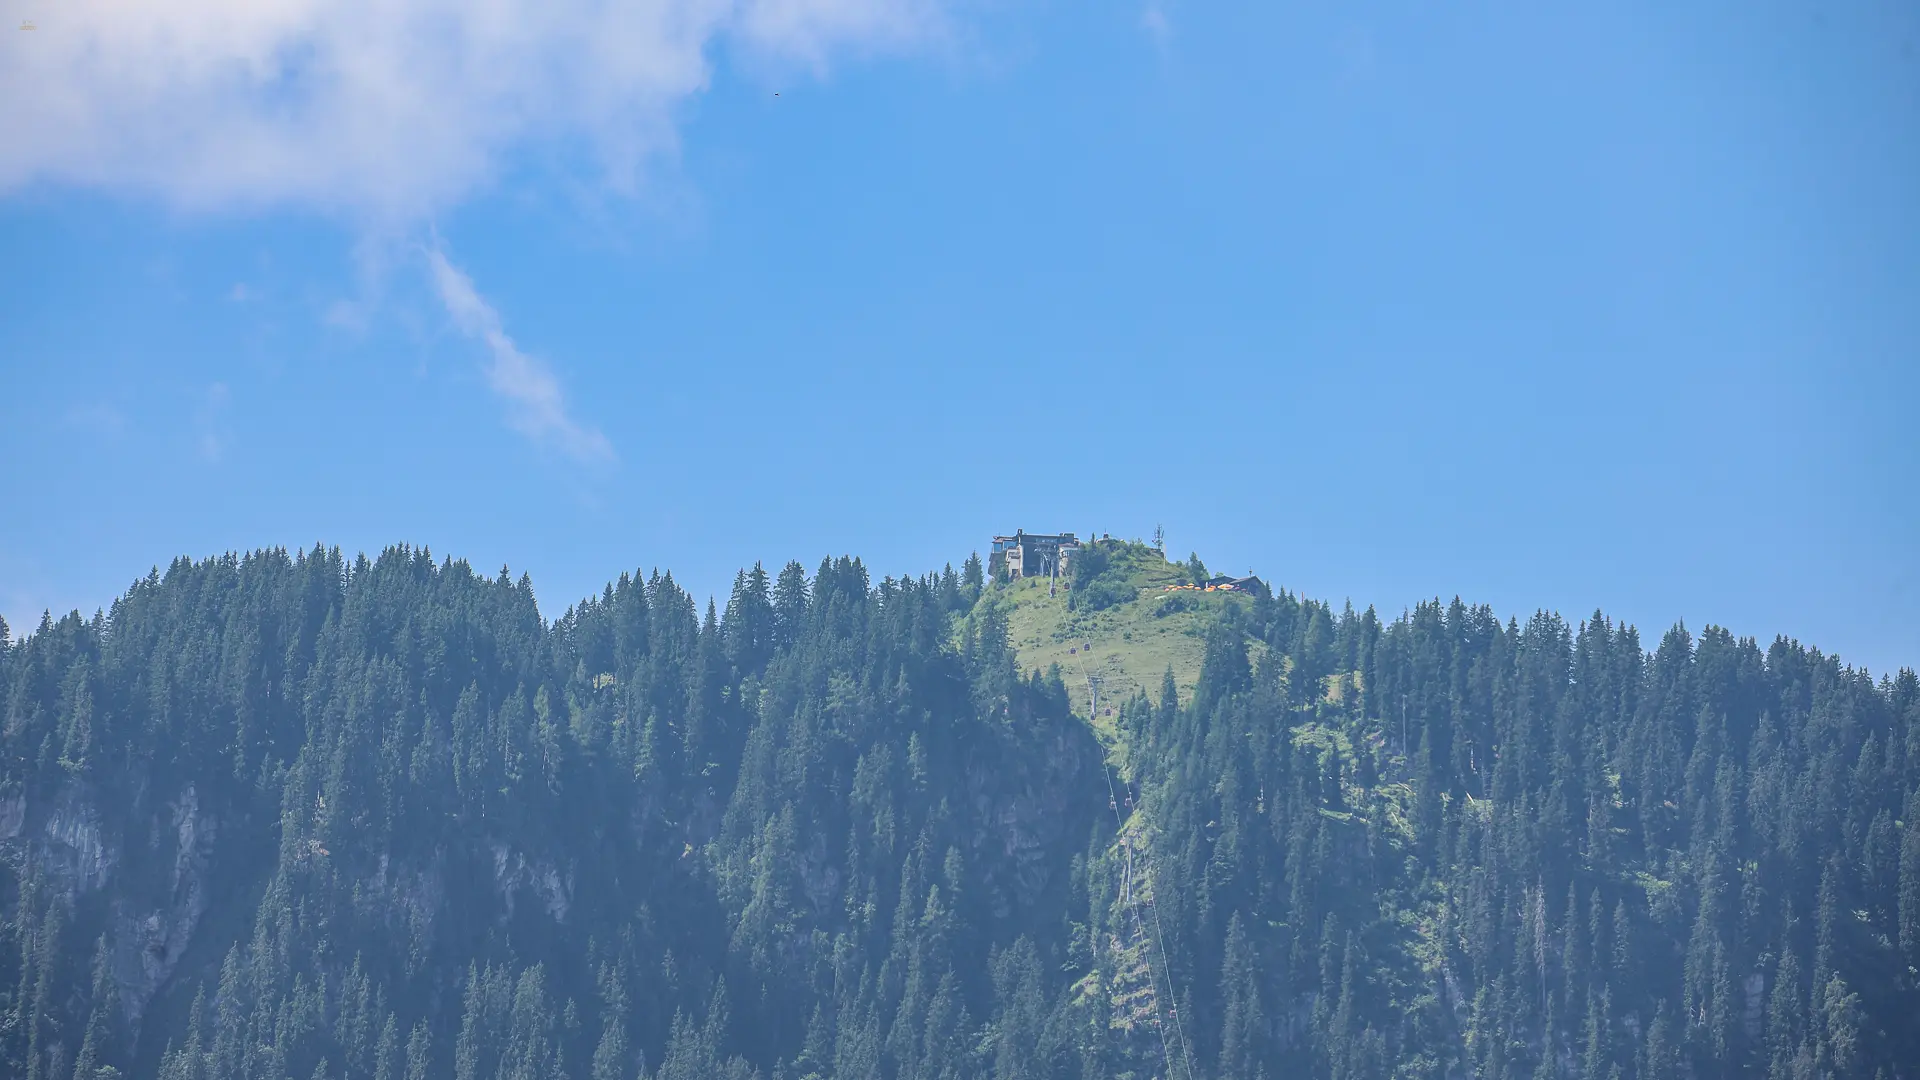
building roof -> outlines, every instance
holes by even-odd
[[[996,542],[1010,543],[1023,541],[1027,542],[1046,543],[1050,542],[1078,544],[1078,538],[1074,533],[1051,534],[1026,533],[1022,530],[1012,535],[996,535],[991,538]]]

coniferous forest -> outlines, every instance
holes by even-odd
[[[723,606],[698,601],[665,573],[626,576],[549,623],[528,582],[401,547],[369,560],[318,548],[172,563],[89,619],[76,614],[0,641],[0,1075],[28,1080],[427,1080],[1148,1080],[1445,1078],[1449,1080],[1906,1080],[1920,1076],[1920,685],[1912,671],[1876,678],[1797,642],[1674,627],[1653,641],[1603,615],[1509,619],[1459,601],[1426,603],[1393,619],[1287,594],[1223,604],[1209,624],[1198,685],[1118,702],[1105,737],[1074,711],[1061,672],[1022,670],[978,559],[924,577],[873,581],[856,559],[742,572]]]

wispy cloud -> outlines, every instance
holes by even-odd
[[[1147,0],[1141,12],[1140,23],[1142,28],[1156,43],[1165,44],[1172,33],[1172,23],[1162,0]]]
[[[455,326],[465,335],[482,342],[489,356],[485,374],[489,388],[507,404],[509,424],[536,442],[551,446],[575,460],[586,462],[612,459],[611,444],[601,432],[576,420],[569,412],[559,380],[543,362],[522,352],[504,330],[498,312],[480,296],[469,276],[451,263],[438,247],[426,251],[435,291]]]
[[[390,0],[373,6],[322,0],[184,0],[168,4],[130,4],[116,0],[66,0],[45,10],[36,33],[0,33],[0,98],[8,103],[7,137],[0,140],[0,192],[41,181],[154,194],[179,206],[209,208],[291,205],[343,212],[365,221],[404,226],[455,204],[499,175],[512,152],[531,146],[587,153],[615,188],[629,184],[649,154],[672,147],[676,104],[707,87],[717,42],[818,67],[834,50],[890,48],[942,35],[942,0]]]
[[[290,207],[336,215],[356,228],[373,260],[527,159],[580,163],[605,191],[632,191],[649,159],[675,147],[675,108],[708,85],[715,48],[820,70],[835,52],[896,49],[945,37],[947,0],[388,0],[372,5],[322,0],[187,0],[161,5],[108,0],[64,0],[47,8],[35,34],[0,33],[0,99],[7,102],[7,130],[0,142],[0,197],[34,184],[74,185],[153,197],[178,209],[219,211]],[[435,247],[428,255],[434,288],[456,325],[488,348],[487,384],[507,403],[513,426],[579,461],[609,459],[614,452],[603,434],[571,417],[554,372],[517,348],[471,281]],[[201,454],[218,462],[227,442],[218,424],[223,386],[197,412]],[[323,321],[350,332],[364,331],[378,296],[362,295],[329,306]],[[260,290],[241,281],[226,296],[237,304],[256,299]],[[378,274],[363,274],[363,293],[377,294]]]

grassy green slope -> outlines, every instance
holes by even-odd
[[[1010,636],[1022,668],[1045,670],[1058,663],[1077,712],[1087,714],[1089,702],[1088,674],[1101,679],[1101,705],[1092,725],[1111,745],[1115,733],[1107,709],[1140,692],[1158,700],[1164,674],[1170,667],[1183,698],[1197,683],[1204,647],[1204,636],[1216,613],[1226,604],[1249,602],[1230,593],[1168,592],[1164,588],[1180,580],[1180,567],[1147,546],[1113,541],[1102,544],[1115,567],[1135,591],[1135,598],[1100,611],[1070,610],[1067,583],[1062,579],[1052,596],[1044,579],[1026,579],[988,587],[979,603],[998,606],[1007,617]]]

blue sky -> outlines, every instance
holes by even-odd
[[[1785,632],[1881,672],[1920,660],[1920,9],[1910,4],[1290,5],[659,0],[639,27],[528,14],[524,35],[473,26],[439,44],[434,0],[353,38],[314,6],[186,3],[168,53],[82,4],[6,0],[0,83],[29,121],[0,153],[0,416],[11,450],[0,487],[0,613],[21,633],[47,608],[93,610],[172,555],[321,542],[370,551],[399,540],[531,575],[548,615],[627,569],[665,567],[698,592],[722,595],[739,565],[853,552],[879,575],[937,568],[1013,528],[1167,534],[1173,548],[1316,595],[1396,612],[1425,597],[1460,595],[1510,614],[1605,611],[1654,633],[1680,618],[1762,638]],[[353,80],[358,51],[424,80],[389,99]]]

